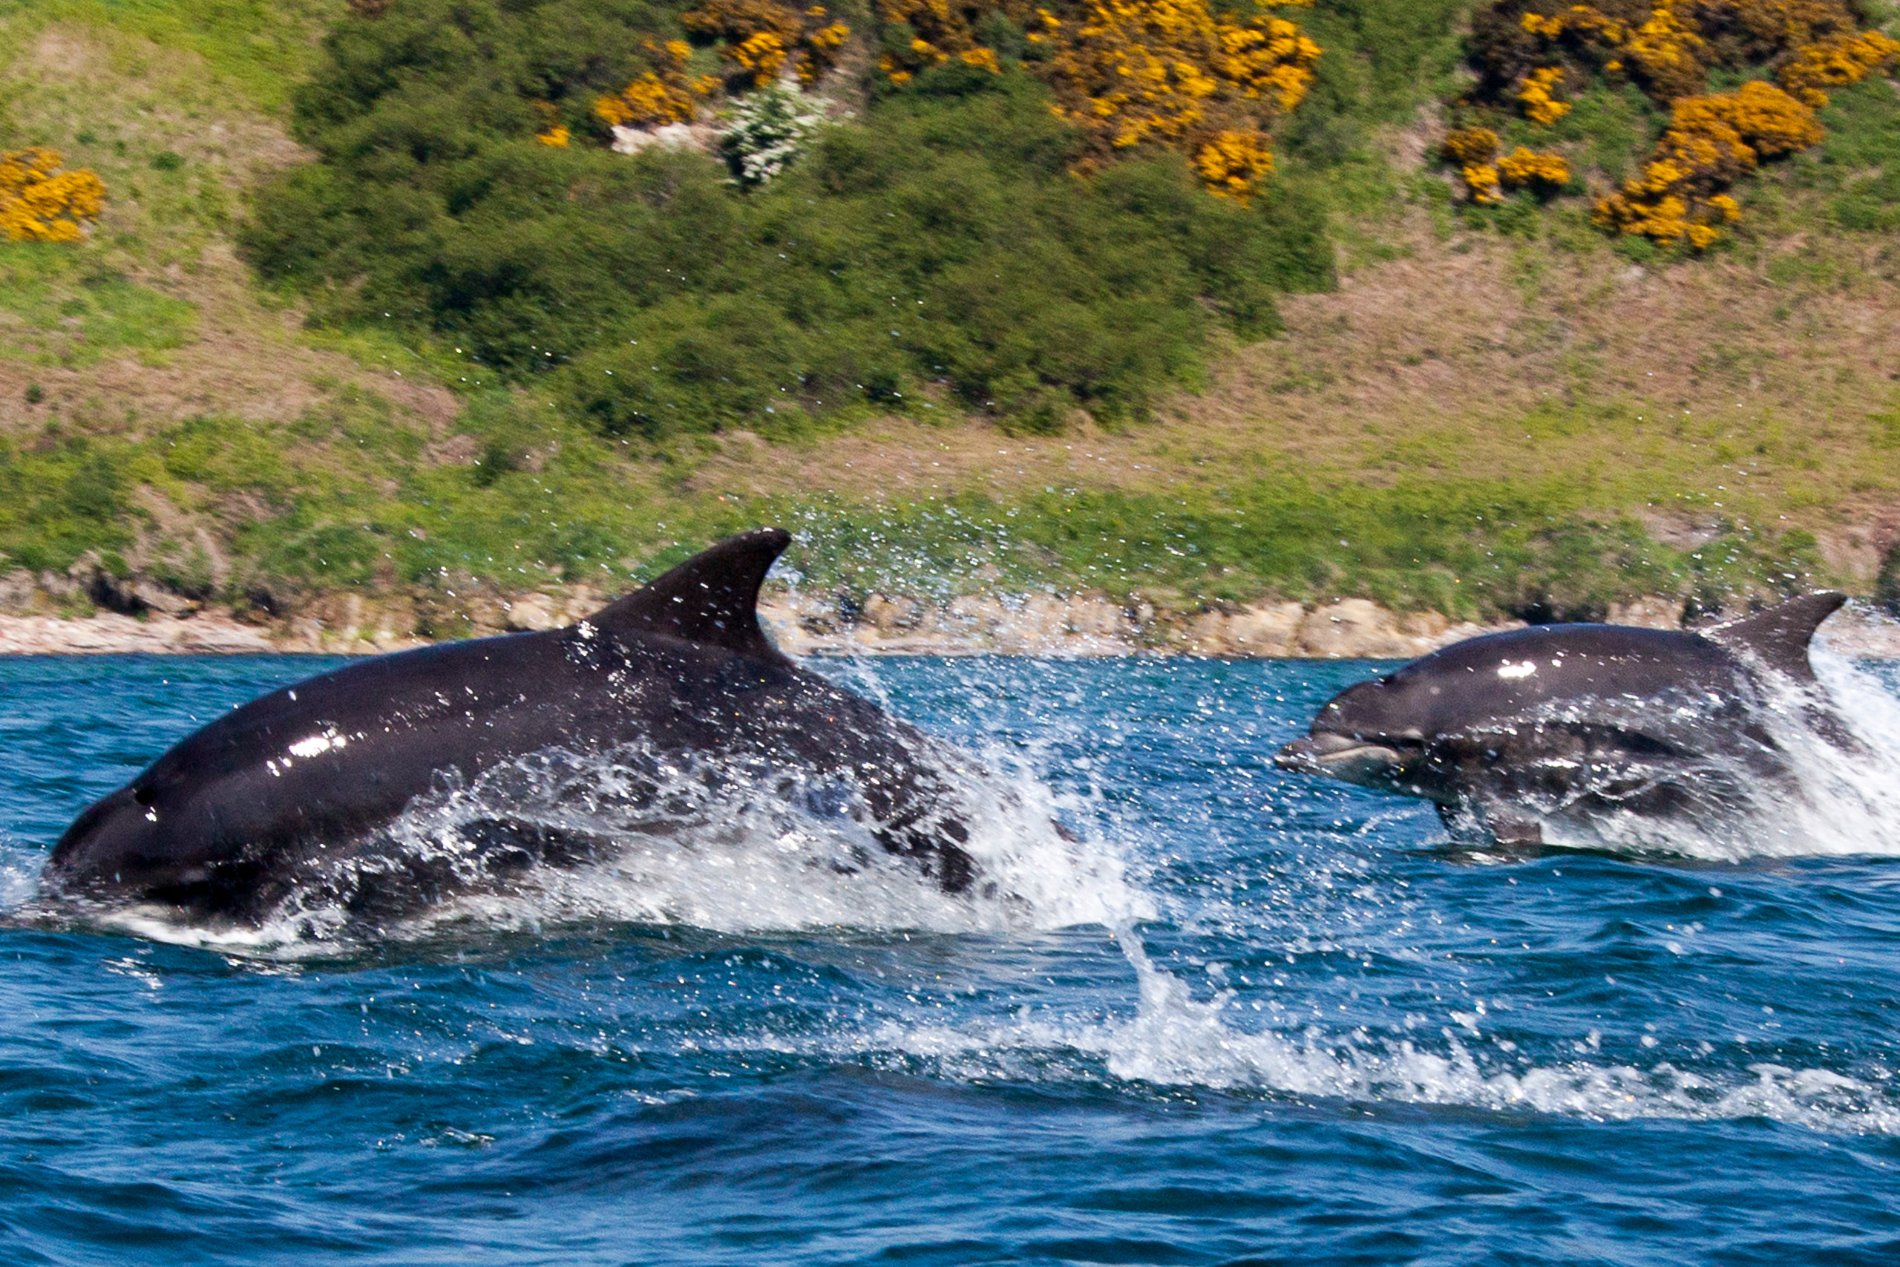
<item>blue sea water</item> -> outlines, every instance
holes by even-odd
[[[811,867],[784,824],[662,846],[586,882],[468,904],[439,919],[348,942],[292,929],[252,938],[168,928],[0,931],[0,1260],[9,1263],[1002,1263],[1889,1264],[1900,1260],[1900,762],[1900,672],[1828,662],[1827,675],[1870,739],[1864,770],[1817,772],[1817,802],[1761,838],[1508,856],[1453,850],[1426,807],[1273,770],[1268,759],[1328,695],[1374,666],[1291,662],[920,660],[820,665],[926,727],[988,755],[1024,800],[1054,809],[1081,839],[995,822],[980,848],[1007,893],[947,899],[898,870]],[[318,669],[323,662],[283,657],[27,659],[0,662],[0,887],[9,906],[29,899],[43,855],[71,815],[218,711]]]

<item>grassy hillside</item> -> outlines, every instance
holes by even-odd
[[[0,244],[0,569],[104,571],[151,579],[192,598],[279,611],[333,588],[533,589],[651,569],[725,530],[771,518],[812,530],[797,558],[812,584],[858,589],[1100,588],[1184,608],[1212,600],[1359,595],[1461,615],[1591,613],[1636,593],[1671,592],[1702,602],[1825,579],[1869,592],[1900,531],[1900,240],[1891,217],[1900,170],[1900,92],[1885,78],[1837,91],[1823,115],[1828,141],[1754,177],[1734,240],[1698,259],[1607,236],[1590,224],[1587,202],[1471,208],[1434,157],[1462,73],[1460,31],[1471,3],[1320,3],[1299,19],[1325,49],[1311,94],[1279,134],[1277,188],[1325,213],[1341,273],[1334,291],[1278,296],[1276,338],[1212,326],[1196,372],[1152,397],[1148,418],[1063,414],[1055,434],[1027,432],[953,390],[926,390],[779,429],[604,430],[572,393],[475,363],[400,315],[335,314],[300,290],[263,285],[235,248],[255,190],[312,157],[291,137],[293,87],[319,68],[321,34],[345,14],[344,0],[0,0],[0,148],[46,143],[105,178],[110,202],[96,233],[79,248]],[[1606,182],[1648,144],[1638,104],[1605,87],[1580,100],[1564,126]]]

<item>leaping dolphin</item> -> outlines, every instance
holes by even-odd
[[[355,913],[411,911],[468,884],[497,883],[535,862],[572,862],[595,844],[497,814],[472,825],[454,867],[389,857],[391,823],[445,779],[467,781],[528,754],[551,750],[601,754],[632,744],[657,762],[732,762],[804,774],[848,786],[849,810],[886,849],[909,858],[947,891],[964,891],[976,876],[946,752],[872,703],[796,666],[767,641],[754,610],[763,579],[791,538],[781,529],[761,529],[723,541],[579,623],[560,629],[448,643],[350,664],[246,703],[179,742],[128,784],[85,810],[57,842],[41,878],[42,901],[120,906],[151,903],[192,921],[258,923],[288,899],[317,895]]]
[[[1816,592],[1708,629],[1678,632],[1599,624],[1557,624],[1477,637],[1450,646],[1339,693],[1317,713],[1308,735],[1279,750],[1277,765],[1433,802],[1454,837],[1488,836],[1507,844],[1538,844],[1551,820],[1583,822],[1618,811],[1650,816],[1717,814],[1745,807],[1756,787],[1788,778],[1786,755],[1771,713],[1793,687],[1795,723],[1839,743],[1840,723],[1819,700],[1807,648],[1818,626],[1846,600],[1837,592]]]

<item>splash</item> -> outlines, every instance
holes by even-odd
[[[1684,798],[1696,811],[1659,817],[1623,812],[1599,813],[1586,818],[1565,817],[1560,806],[1546,818],[1546,842],[1561,847],[1730,864],[1752,859],[1866,855],[1900,856],[1900,701],[1882,674],[1817,646],[1810,654],[1820,685],[1806,687],[1779,679],[1766,693],[1764,753],[1788,772],[1786,778],[1767,778],[1745,761],[1712,758],[1681,781]]]
[[[839,929],[956,932],[1039,930],[1144,917],[1154,913],[1114,844],[1102,834],[1077,834],[1057,824],[1086,818],[1085,807],[1054,793],[1024,760],[997,751],[986,768],[948,758],[937,767],[965,828],[978,879],[968,892],[948,893],[913,860],[883,848],[859,791],[847,782],[740,758],[709,762],[631,745],[605,753],[541,752],[503,765],[468,783],[446,778],[434,792],[411,803],[375,846],[314,873],[257,927],[208,927],[181,923],[169,912],[151,906],[99,913],[95,921],[146,937],[244,956],[290,957],[334,954],[364,943],[441,938],[474,931],[536,932],[574,925],[680,925],[732,933]]]
[[[1311,1024],[1296,1032],[1242,1030],[1230,1023],[1245,1011],[1234,991],[1223,988],[1199,1000],[1185,981],[1152,963],[1139,937],[1126,927],[1116,934],[1137,981],[1139,1006],[1130,1020],[1069,1022],[1019,1015],[1008,1022],[959,1028],[886,1022],[859,1039],[860,1050],[901,1053],[960,1080],[1101,1081],[1103,1073],[1127,1086],[1210,1090],[1357,1103],[1449,1106],[1605,1121],[1653,1119],[1710,1120],[1762,1118],[1832,1134],[1900,1135],[1900,1101],[1884,1068],[1860,1077],[1822,1068],[1797,1068],[1758,1059],[1737,1069],[1688,1068],[1664,1059],[1647,1067],[1601,1060],[1601,1037],[1593,1032],[1575,1042],[1574,1059],[1551,1053],[1534,1059],[1510,1040],[1485,1035],[1483,1013],[1449,1013],[1446,1025],[1385,1037],[1359,1029],[1336,1035]]]

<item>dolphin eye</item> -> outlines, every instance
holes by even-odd
[[[133,794],[135,802],[142,807],[150,807],[155,801],[157,793],[148,785],[134,787]]]

